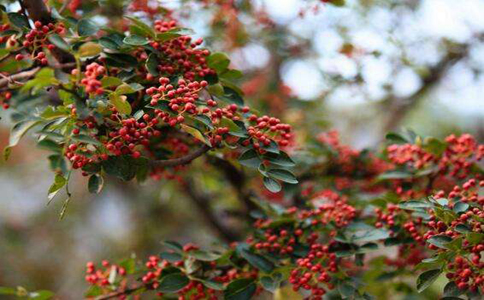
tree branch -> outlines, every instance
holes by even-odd
[[[20,80],[26,80],[31,78],[35,76],[35,75],[40,69],[40,67],[35,67],[35,68],[25,71],[20,72],[16,74],[0,79],[0,88],[2,88],[8,85],[9,83]]]
[[[171,167],[183,165],[190,163],[190,162],[206,153],[207,152],[212,148],[205,144],[204,145],[193,152],[185,156],[179,158],[164,160],[154,160],[149,163],[151,167]]]
[[[197,191],[193,183],[190,179],[185,179],[183,185],[185,193],[187,194],[189,198],[198,208],[205,220],[218,235],[221,238],[228,243],[234,242],[239,240],[239,235],[234,232],[221,223],[211,208],[210,203],[210,197],[202,192]]]
[[[245,215],[249,218],[249,213],[258,207],[252,202],[251,198],[255,194],[250,190],[246,190],[246,185],[247,179],[243,171],[241,171],[228,161],[215,156],[209,156],[208,160],[212,165],[220,170],[236,192],[239,200],[245,207]]]
[[[132,288],[126,289],[122,291],[120,291],[114,292],[109,294],[96,297],[95,300],[103,300],[112,299],[121,296],[125,295],[129,295],[135,292],[144,287],[146,286],[144,285],[140,285]]]
[[[454,49],[449,49],[445,57],[437,64],[429,69],[428,75],[422,78],[422,86],[410,96],[402,98],[399,98],[393,95],[388,96],[387,98],[381,101],[387,113],[388,117],[383,126],[384,132],[395,130],[403,120],[411,109],[424,99],[426,94],[439,83],[449,69],[459,61],[468,55],[470,44],[465,44],[463,45],[459,45]]]

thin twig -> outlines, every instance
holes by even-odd
[[[35,68],[25,71],[16,74],[0,79],[0,88],[6,87],[9,83],[17,81],[26,80],[27,80],[33,77],[41,68],[39,67],[35,67]]]

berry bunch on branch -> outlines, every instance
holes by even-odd
[[[74,171],[88,178],[88,190],[93,193],[101,192],[105,178],[116,180],[176,179],[212,225],[229,243],[206,251],[196,245],[165,241],[159,252],[144,260],[133,257],[117,262],[87,262],[85,280],[90,287],[84,297],[91,299],[138,299],[142,297],[166,299],[252,299],[274,294],[277,299],[373,299],[373,294],[389,298],[392,293],[405,293],[411,296],[428,293],[430,288],[444,279],[443,296],[449,299],[479,299],[484,292],[483,171],[481,167],[484,147],[470,135],[450,136],[443,140],[422,137],[409,130],[389,134],[383,151],[353,149],[341,142],[337,132],[324,132],[309,139],[301,152],[295,152],[293,128],[277,118],[260,114],[245,104],[243,94],[238,85],[242,72],[231,68],[228,56],[205,48],[203,39],[193,39],[191,30],[182,27],[168,10],[157,19],[157,9],[142,1],[135,1],[128,10],[146,12],[143,18],[126,16],[117,24],[100,24],[77,11],[81,1],[72,1],[66,6],[48,6],[41,0],[24,0],[18,13],[2,7],[0,33],[0,99],[15,123],[3,155],[6,160],[26,132],[34,132],[38,146],[52,152],[47,158],[55,175],[48,192],[49,202],[64,188],[67,195],[60,216],[65,216],[70,199],[69,182]],[[189,179],[175,176],[187,171],[187,165],[197,160],[219,169],[246,209],[242,215],[250,222],[250,232],[236,235],[209,210],[209,196],[197,192]],[[46,299],[52,296],[50,292],[2,288],[0,293],[34,298],[41,294]],[[262,175],[248,180],[247,173]],[[412,277],[417,277],[416,284],[408,284]]]

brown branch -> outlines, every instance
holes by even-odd
[[[154,160],[149,163],[151,167],[173,167],[187,164],[209,151],[212,148],[205,144],[204,145],[193,152],[185,156],[179,158],[164,160]]]
[[[23,4],[28,13],[29,17],[34,21],[39,21],[44,24],[56,21],[52,17],[48,8],[45,4],[43,0],[24,0]],[[66,63],[75,61],[74,56],[68,52],[65,51],[56,47],[50,51],[59,63]]]
[[[228,228],[221,222],[219,222],[219,217],[212,211],[210,204],[210,199],[212,198],[196,189],[193,183],[190,179],[185,179],[183,185],[184,191],[187,195],[190,200],[195,204],[201,213],[203,217],[207,223],[219,237],[228,243],[234,242],[239,240],[239,235],[232,230]]]
[[[109,294],[96,297],[95,300],[103,300],[112,299],[121,296],[125,295],[129,295],[145,287],[145,285],[141,285],[131,288],[121,291],[115,292]]]
[[[4,78],[0,79],[0,88],[2,88],[6,86],[8,86],[9,83],[20,80],[27,80],[35,76],[35,75],[40,69],[40,67],[35,67],[35,68],[25,71],[20,72]]]
[[[208,160],[212,165],[220,170],[236,192],[239,200],[245,207],[245,215],[250,219],[249,213],[258,207],[253,203],[251,199],[254,194],[254,192],[246,188],[247,179],[243,171],[236,168],[233,164],[228,161],[215,156],[209,156]]]

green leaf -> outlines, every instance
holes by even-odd
[[[214,290],[218,290],[219,291],[224,290],[224,287],[222,283],[214,281],[209,280],[195,279],[200,282],[207,287]]]
[[[125,44],[135,46],[140,46],[145,45],[149,43],[149,41],[144,37],[136,35],[131,35],[129,36],[124,38],[123,41]]]
[[[14,13],[12,12],[7,14],[9,21],[15,26],[21,29],[26,28],[30,28],[28,20],[24,15],[19,13]]]
[[[270,273],[274,268],[274,264],[266,258],[262,256],[251,251],[246,244],[239,244],[236,250],[239,255],[248,261],[251,265],[260,270],[266,273]]]
[[[230,63],[230,59],[228,57],[225,53],[218,52],[214,52],[216,53],[212,53],[208,58],[207,56],[207,63],[209,67],[217,71],[217,73],[221,73],[227,69]]]
[[[175,293],[182,289],[187,285],[189,284],[189,278],[183,274],[179,273],[173,273],[165,276],[160,280],[159,285],[157,289],[158,290],[164,293]]]
[[[160,255],[161,258],[164,259],[168,260],[170,262],[175,262],[180,261],[184,258],[183,257],[181,254],[173,252],[161,252]]]
[[[257,153],[254,149],[250,149],[241,154],[241,155],[238,159],[239,163],[245,166],[252,168],[259,168],[259,167],[262,162]]]
[[[385,137],[387,141],[398,144],[402,144],[411,143],[411,141],[408,141],[405,137],[400,134],[392,132],[389,132]]]
[[[247,300],[251,299],[254,294],[256,290],[256,286],[255,282],[251,279],[238,279],[233,281],[229,284],[224,292],[224,300]]]
[[[188,255],[193,257],[197,259],[197,260],[206,261],[214,261],[220,258],[221,256],[221,254],[213,253],[215,252],[210,252],[199,250],[188,251]]]
[[[103,187],[104,182],[103,177],[98,174],[92,174],[94,175],[90,176],[88,183],[88,189],[90,193],[96,194],[100,193]]]
[[[79,135],[74,135],[70,138],[75,141],[84,143],[89,144],[100,146],[103,144],[91,136],[90,136],[82,134],[77,134]]]
[[[23,121],[16,124],[15,124],[10,133],[9,144],[8,146],[11,147],[17,145],[21,138],[26,134],[28,130],[40,123],[40,121],[36,120],[30,120],[28,121]]]
[[[459,224],[455,226],[455,231],[459,232],[460,233],[468,233],[473,231],[466,225],[464,224]]]
[[[348,298],[354,295],[356,291],[356,289],[351,285],[345,282],[340,282],[342,283],[338,284],[338,291],[343,298]]]
[[[79,35],[80,36],[91,36],[98,32],[98,27],[95,23],[90,20],[86,19],[81,19],[77,24],[77,32]]]
[[[390,232],[384,229],[372,229],[374,230],[362,231],[358,232],[353,236],[352,241],[357,242],[367,242],[381,240],[388,238],[390,236]]]
[[[450,243],[452,240],[453,239],[445,235],[435,235],[433,236],[427,240],[427,242],[441,248],[447,249],[447,248],[446,244]]]
[[[204,143],[210,147],[212,146],[209,140],[205,138],[205,136],[198,130],[197,129],[184,124],[180,124],[182,130],[188,133],[194,137],[198,140]]]
[[[50,42],[56,46],[56,47],[65,51],[70,51],[70,47],[68,43],[60,36],[57,34],[51,34],[48,39],[49,39]]]
[[[101,163],[105,171],[109,174],[117,177],[125,181],[128,181],[132,179],[136,176],[137,168],[135,161],[135,159],[130,156],[125,155],[121,156],[111,156],[106,160]]]
[[[444,288],[444,295],[447,297],[457,297],[461,295],[464,291],[458,288],[457,284],[455,282],[451,281],[452,282],[447,283]]]
[[[156,54],[152,53],[148,56],[148,58],[146,62],[146,67],[150,74],[154,76],[158,76],[159,74],[158,67],[157,69],[159,62],[158,64],[158,60]]]
[[[56,174],[54,179],[54,183],[50,186],[48,193],[48,197],[49,203],[56,195],[67,183],[67,179],[61,175],[60,174]]]
[[[430,286],[439,276],[442,272],[442,270],[440,269],[432,269],[434,270],[429,270],[420,274],[420,275],[417,280],[417,289],[419,293],[420,293]]]
[[[78,53],[80,57],[90,57],[95,56],[102,52],[102,47],[100,44],[92,42],[88,42],[81,45],[78,50]]]
[[[263,276],[260,278],[260,282],[263,288],[272,293],[274,293],[280,286],[280,280],[277,280],[273,278],[270,276]]]
[[[243,138],[248,137],[247,130],[246,132],[245,128],[242,128],[238,125],[233,120],[223,117],[220,121],[220,126],[227,127],[229,128],[229,134],[234,136],[241,137]]]
[[[183,251],[183,246],[178,243],[174,241],[162,241],[162,244],[166,247],[170,249],[179,253],[182,253]]]
[[[232,88],[225,86],[223,86],[224,95],[220,96],[217,97],[224,101],[231,104],[236,104],[240,106],[244,105],[244,101],[241,95],[241,94]]]
[[[128,98],[127,97],[123,95],[119,95],[119,94],[115,92],[109,94],[109,99],[110,103],[114,106],[119,113],[127,115],[131,114],[132,110],[130,103],[126,100]]]
[[[25,92],[31,89],[33,94],[36,94],[36,92],[48,86],[58,84],[59,81],[55,78],[54,71],[53,69],[49,68],[42,68],[35,76],[34,78],[28,81],[27,82],[20,90],[23,92]]]
[[[146,24],[142,21],[135,17],[127,16],[124,17],[127,19],[128,19],[133,22],[133,25],[137,27],[139,30],[138,29],[139,34],[141,31],[146,36],[154,37],[155,35],[155,33],[152,27]]]
[[[377,177],[377,180],[383,180],[400,179],[404,179],[411,178],[414,176],[410,173],[401,171],[389,171],[382,174]]]
[[[453,211],[456,213],[461,213],[466,212],[469,208],[469,204],[462,202],[459,201],[454,204]]]
[[[102,87],[106,88],[107,87],[118,86],[124,83],[123,82],[121,79],[120,79],[116,77],[108,76],[104,77],[101,80]]]
[[[51,151],[58,153],[62,153],[62,147],[56,142],[52,140],[48,139],[43,139],[42,141],[38,142],[37,146],[42,149],[48,150]]]
[[[263,180],[264,185],[270,192],[275,193],[279,192],[282,188],[281,184],[277,181],[269,177],[264,177]]]
[[[292,184],[296,184],[299,182],[298,181],[294,174],[291,172],[287,170],[283,169],[271,169],[267,171],[267,173],[270,177]]]
[[[407,210],[412,210],[419,211],[423,209],[431,208],[433,207],[432,203],[428,202],[420,201],[410,200],[408,201],[402,202],[398,204],[399,208]]]
[[[295,166],[295,162],[284,152],[279,150],[279,154],[268,152],[264,154],[263,158],[273,164],[278,165],[284,167],[291,167]]]

